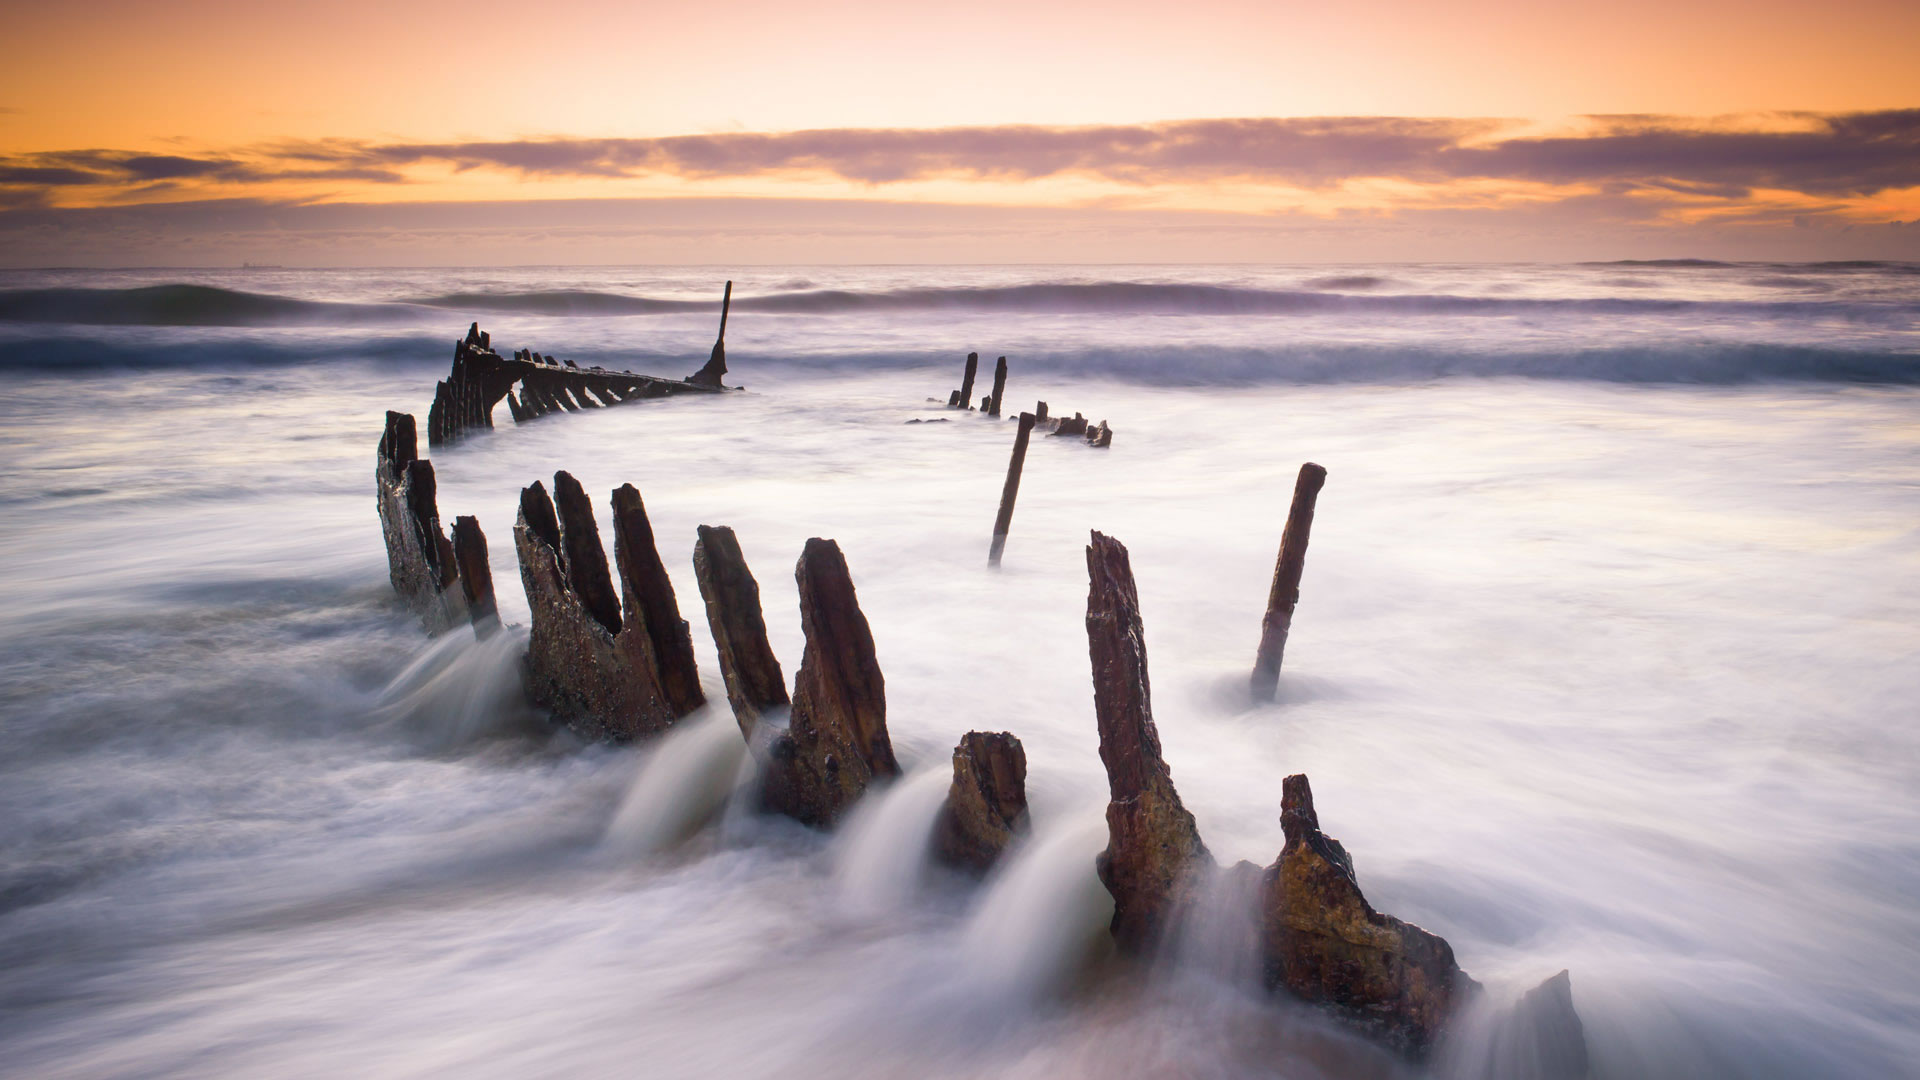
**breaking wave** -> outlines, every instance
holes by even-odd
[[[133,370],[221,370],[364,361],[444,368],[450,352],[445,342],[453,335],[417,334],[356,335],[352,338],[248,341],[162,341],[110,340],[76,335],[54,336],[0,337],[0,369],[35,369],[66,372]]]
[[[950,311],[1052,314],[1179,315],[1323,315],[1508,317],[1517,315],[1686,316],[1835,320],[1856,323],[1910,325],[1920,321],[1920,305],[1888,302],[1783,301],[1706,301],[1617,297],[1567,298],[1482,297],[1438,294],[1354,295],[1334,289],[1372,289],[1378,281],[1348,278],[1339,286],[1327,282],[1312,291],[1262,289],[1212,285],[1121,282],[1031,284],[999,287],[915,288],[880,291],[822,290],[735,298],[736,310],[777,314],[837,314],[867,311]],[[657,311],[712,311],[712,302],[633,301]],[[582,294],[564,294],[552,307],[519,309],[566,315]],[[546,293],[496,297],[495,302],[533,303]]]
[[[1385,279],[1352,276],[1314,279],[1302,290],[1123,281],[1038,283],[985,287],[923,287],[877,290],[813,289],[736,297],[733,307],[742,312],[807,315],[930,311],[1142,315],[1363,315],[1373,317],[1643,316],[1815,320],[1900,327],[1920,326],[1920,303],[1810,300],[1695,300],[1624,297],[1557,298],[1375,293]],[[305,300],[198,285],[172,284],[125,289],[51,288],[0,291],[0,322],[173,326],[341,326],[422,322],[439,318],[439,311],[567,317],[609,317],[714,312],[713,299],[664,299],[588,290],[463,292],[374,303]]]
[[[1409,384],[1456,377],[1548,379],[1633,384],[1735,385],[1767,382],[1920,385],[1920,352],[1729,342],[1666,342],[1636,346],[1540,348],[1507,345],[1484,348],[1406,344],[1289,343],[1269,346],[1165,345],[1018,350],[1022,371],[1189,387],[1306,384]],[[76,337],[0,339],[0,368],[77,372],[127,370],[215,370],[355,362],[439,368],[446,363],[445,341],[439,336],[412,334],[325,341],[119,342]],[[790,348],[773,355],[730,342],[729,357],[740,378],[756,369],[870,371],[954,367],[956,349],[899,350]],[[698,367],[706,353],[574,343],[559,350],[582,366],[672,374]]]
[[[409,303],[424,307],[462,311],[585,317],[658,314],[715,310],[713,301],[674,301],[584,290],[557,290],[513,293],[460,293],[413,299]]]
[[[123,289],[83,288],[55,288],[0,290],[0,321],[94,325],[198,326],[331,326],[417,321],[422,314],[397,305],[305,300],[191,284],[167,284]]]
[[[1138,350],[1099,349],[1025,356],[1028,369],[1183,386],[1358,383],[1401,384],[1455,377],[1510,377],[1619,383],[1729,385],[1780,381],[1861,384],[1920,384],[1920,353],[1740,343],[1666,343],[1649,346],[1467,349],[1400,345],[1304,345],[1261,348],[1174,347]]]

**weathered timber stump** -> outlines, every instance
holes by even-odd
[[[1297,602],[1317,497],[1326,479],[1326,469],[1309,461],[1300,468],[1271,584],[1256,660],[1250,680],[1251,693],[1257,702],[1271,702],[1276,696],[1284,651]]]
[[[1264,962],[1267,984],[1329,1008],[1382,1043],[1418,1059],[1425,1056],[1453,1016],[1479,988],[1457,965],[1447,941],[1418,927],[1375,911],[1360,892],[1350,856],[1339,843],[1321,832],[1306,776],[1293,774],[1284,780],[1282,823],[1286,841],[1278,860],[1267,870],[1263,918]]]
[[[491,574],[487,541],[476,518],[472,516],[457,516],[452,531],[452,545],[458,566],[461,586],[476,636],[484,638],[498,630],[500,625]]]
[[[1120,542],[1095,531],[1086,550],[1090,584],[1086,618],[1101,755],[1109,780],[1110,800],[1106,813],[1110,842],[1095,864],[1116,905],[1110,930],[1122,950],[1137,954],[1150,948],[1159,937],[1197,868],[1211,866],[1213,861],[1199,835],[1193,816],[1184,808],[1164,761],[1153,716],[1142,620],[1128,552]]]
[[[563,495],[557,506],[539,482],[523,490],[514,536],[531,617],[527,674],[529,696],[563,722],[591,738],[627,739],[663,731],[678,717],[660,689],[657,675],[636,640],[642,632],[622,629],[619,599],[615,598],[591,508],[577,482],[565,472],[555,474],[556,489]]]
[[[874,779],[899,775],[885,720],[884,679],[877,662],[871,631],[858,603],[844,557],[833,540],[809,539],[796,566],[805,648],[795,682],[787,737],[775,746],[762,793],[767,805],[810,825],[833,825]]]
[[[751,573],[732,528],[700,526],[692,560],[731,706],[743,733],[752,743],[761,717],[770,712],[786,712],[790,702],[781,667],[769,644],[757,582]]]
[[[1021,742],[1010,733],[968,732],[953,750],[953,780],[935,830],[934,849],[941,861],[977,873],[986,873],[1015,836],[1027,828],[1027,803],[1025,791],[1026,759]]]
[[[1585,1039],[1584,1026],[1573,1006],[1569,971],[1562,970],[1522,996],[1504,1022],[1495,1025],[1487,1058],[1491,1061],[1516,1064],[1530,1080],[1586,1080],[1591,1074],[1591,1062]]]
[[[624,633],[631,633],[642,662],[653,667],[660,691],[676,717],[685,716],[705,703],[693,654],[689,624],[681,618],[674,590],[658,553],[651,525],[638,489],[627,483],[612,493],[615,558],[622,580],[622,610]]]
[[[436,480],[431,462],[417,457],[417,429],[412,415],[390,411],[377,449],[376,468],[376,505],[389,560],[390,583],[412,611],[420,616],[429,633],[440,633],[466,619],[466,601],[456,583],[459,573],[453,546],[442,531],[437,508]]]
[[[976,378],[978,361],[978,353],[969,353],[966,360],[963,377],[962,384],[958,392],[958,406],[970,410],[972,403],[972,390]]]
[[[1025,458],[1035,419],[1032,413],[1021,413],[994,528],[990,549],[989,564],[997,567],[1000,563],[1013,514]]]
[[[591,615],[611,634],[617,634],[622,627],[621,602],[615,591],[591,502],[580,483],[570,473],[561,470],[555,474],[553,499],[561,531],[564,565],[570,587]]]
[[[1084,437],[1088,427],[1088,422],[1085,417],[1076,412],[1073,417],[1059,419],[1049,437],[1078,436]]]

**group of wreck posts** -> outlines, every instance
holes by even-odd
[[[1261,966],[1267,987],[1320,1006],[1386,1047],[1423,1060],[1481,988],[1461,970],[1445,939],[1373,909],[1358,886],[1352,858],[1320,826],[1306,775],[1286,776],[1280,798],[1284,845],[1272,865],[1218,867],[1174,786],[1153,718],[1144,629],[1127,548],[1095,530],[1085,550],[1089,589],[1085,616],[1100,754],[1109,781],[1108,844],[1095,866],[1114,902],[1111,936],[1122,955],[1148,955],[1205,881],[1222,873],[1248,880],[1259,907]],[[639,491],[629,483],[610,493],[613,560],[607,560],[592,501],[573,475],[559,471],[551,493],[538,481],[522,490],[513,536],[531,620],[523,674],[529,699],[587,738],[622,741],[655,737],[705,705],[688,622],[682,616]],[[791,695],[767,634],[758,585],[731,527],[701,525],[691,558],[731,709],[758,768],[760,806],[818,828],[832,828],[871,785],[900,775],[887,727],[885,683],[845,556],[831,539],[808,539],[795,567],[804,645]],[[475,517],[456,517],[449,537],[440,524],[432,464],[419,456],[414,417],[389,411],[376,456],[377,503],[394,588],[436,634],[468,621],[482,638],[500,631],[485,536]],[[968,731],[952,754],[952,780],[933,835],[934,853],[946,864],[984,875],[1028,826],[1025,749],[1013,733]],[[1249,686],[1254,701],[1273,701],[1324,469],[1310,462],[1300,468],[1272,582]],[[1586,1076],[1587,1051],[1565,971],[1523,997],[1505,1030],[1534,1077]],[[498,401],[523,370],[499,365],[547,362],[501,359],[475,327],[459,346],[454,373],[435,402]],[[992,548],[1000,556],[1028,435],[1039,417],[1023,413]],[[654,382],[717,393],[726,366],[718,343],[712,360],[691,380]],[[553,394],[553,372],[536,372],[514,412]],[[1003,358],[981,413],[996,416],[1007,373]],[[964,408],[976,358],[969,356],[966,381],[948,404]],[[588,369],[575,378],[648,379]]]

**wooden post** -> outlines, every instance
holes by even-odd
[[[1039,401],[1036,406],[1035,412],[1036,422],[1045,422],[1048,418],[1048,404],[1044,401]]]
[[[977,372],[978,353],[969,353],[965,365],[962,384],[959,391],[958,400],[959,406],[964,409],[970,409],[972,405],[972,399],[971,395]]]
[[[1003,355],[997,359],[992,394],[990,401],[989,415],[998,418],[1001,414],[1003,397],[1008,371],[1007,358]]]
[[[1253,697],[1256,702],[1272,702],[1275,698],[1285,645],[1296,605],[1317,497],[1328,475],[1322,466],[1309,462],[1301,465],[1272,580],[1259,649],[1250,682]]]
[[[459,576],[476,636],[483,638],[489,636],[500,627],[488,556],[487,540],[474,516],[457,516],[452,531],[452,543],[459,568]]]
[[[1022,413],[1019,418],[1018,427],[993,533],[989,561],[990,566],[997,567],[1000,563],[1007,535],[1009,531],[1029,440],[1035,421],[1033,413]]]

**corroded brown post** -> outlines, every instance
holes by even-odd
[[[977,372],[978,353],[969,353],[966,361],[962,383],[958,396],[958,403],[961,408],[971,408],[972,400],[971,395]]]
[[[899,775],[885,720],[884,679],[878,665],[869,624],[860,609],[844,557],[833,540],[808,539],[796,569],[806,646],[795,682],[787,739],[775,751],[763,795],[772,807],[811,825],[832,825],[863,792],[873,778]]]
[[[489,563],[487,540],[474,516],[457,516],[452,531],[452,543],[459,570],[459,575],[470,616],[477,636],[485,638],[499,628],[499,621]]]
[[[998,566],[1001,560],[1017,497],[1024,461],[1035,419],[1033,413],[1022,413],[1019,419],[1015,441],[994,527],[989,559],[990,566]]]
[[[1148,949],[1159,936],[1196,866],[1212,863],[1192,816],[1183,806],[1164,761],[1153,716],[1143,626],[1128,552],[1120,542],[1095,531],[1086,550],[1090,584],[1086,618],[1101,755],[1109,780],[1109,844],[1095,865],[1116,904],[1110,930],[1122,950],[1138,953]]]
[[[1010,733],[968,732],[953,751],[953,780],[935,830],[935,852],[944,862],[978,873],[988,870],[1027,822],[1027,802],[1024,787],[1026,760],[1021,741]]]
[[[785,710],[790,703],[781,667],[768,642],[759,591],[732,528],[700,525],[693,556],[696,577],[704,601],[730,703],[743,732],[751,740],[759,720],[767,710]]]
[[[1007,358],[1003,355],[997,359],[993,387],[988,410],[990,416],[997,417],[1001,415],[1003,399],[1008,372]]]
[[[629,483],[612,492],[615,559],[622,581],[622,607],[624,623],[629,632],[645,638],[642,661],[652,665],[662,695],[676,716],[685,716],[705,703],[695,663],[688,622],[681,618],[672,585],[658,554],[653,532],[639,492]]]
[[[1310,461],[1301,465],[1271,584],[1259,648],[1250,682],[1255,701],[1268,702],[1274,700],[1290,625],[1299,596],[1299,589],[1317,496],[1325,481],[1326,469]]]

